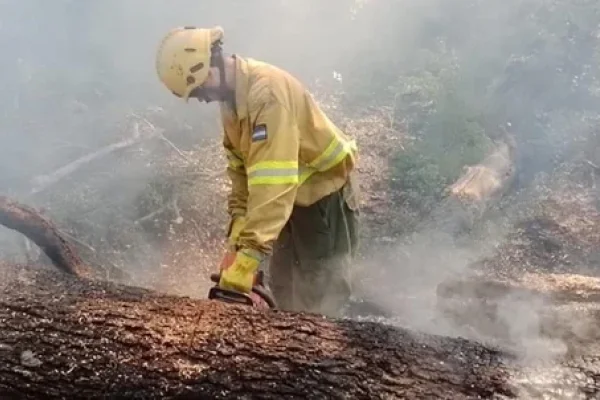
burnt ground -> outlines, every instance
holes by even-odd
[[[513,371],[512,379],[522,399],[567,399],[600,398],[600,179],[600,173],[583,158],[562,165],[550,174],[541,175],[530,185],[510,193],[483,216],[471,232],[459,237],[452,237],[429,226],[407,238],[388,237],[384,227],[375,235],[376,239],[362,254],[357,273],[355,301],[350,316],[452,337],[463,337],[509,349],[517,355],[519,367]],[[404,217],[391,206],[385,212],[390,220]]]
[[[551,180],[539,182],[534,193],[526,193],[527,204],[519,202],[517,194],[504,202],[514,204],[505,211],[509,217],[509,228],[501,236],[487,255],[472,263],[462,276],[445,279],[437,288],[439,313],[455,328],[471,337],[495,341],[521,354],[525,367],[515,378],[523,388],[524,398],[540,398],[537,389],[554,387],[555,398],[600,398],[600,392],[600,265],[600,211],[599,192],[595,184],[589,185],[582,178],[582,165],[573,165],[554,175]]]
[[[102,283],[88,284],[43,268],[4,264],[0,299],[4,308],[1,350],[10,355],[5,375],[11,378],[0,387],[24,390],[32,394],[44,389],[56,397],[82,390],[93,398],[106,382],[115,382],[110,390],[139,395],[145,390],[168,396],[182,384],[194,394],[219,393],[223,398],[252,393],[259,398],[283,395],[291,396],[308,389],[316,399],[342,392],[351,397],[422,398],[597,398],[600,393],[600,356],[597,333],[599,280],[591,276],[600,223],[592,192],[566,186],[553,188],[548,196],[539,198],[525,219],[518,220],[488,256],[472,264],[462,279],[444,280],[437,286],[435,310],[438,325],[428,327],[435,335],[404,328],[407,316],[388,308],[388,316],[371,321],[347,321],[337,325],[313,317],[249,315],[179,297],[163,297],[143,289],[120,287]],[[196,370],[181,363],[181,357],[190,357],[191,348],[179,355],[182,344],[189,344],[189,328],[182,320],[192,321],[199,312],[206,324],[194,323],[193,336],[199,343],[192,357]],[[275,385],[268,366],[272,360],[287,367],[287,379]],[[541,239],[565,245],[552,252],[535,247]],[[78,377],[75,386],[52,375],[63,370]],[[330,362],[322,361],[332,345],[345,349]],[[409,300],[410,292],[401,293],[408,305],[427,311],[421,303]],[[342,366],[365,363],[371,366],[363,373]],[[216,335],[215,322],[222,326],[225,342]],[[287,333],[297,328],[302,345]],[[33,365],[22,357],[34,348]],[[244,332],[230,350],[231,336]],[[563,273],[575,265],[582,269],[577,273]],[[314,347],[306,347],[306,340],[314,335]],[[185,368],[185,381],[179,381],[179,369]],[[222,355],[232,362],[224,371]],[[159,356],[161,363],[148,363],[147,359]],[[581,262],[574,264],[567,255],[572,253]],[[110,352],[105,352],[107,340],[112,343]],[[155,376],[149,381],[137,379],[143,376]],[[200,379],[199,384],[190,386],[191,379]],[[441,321],[447,325],[444,332],[440,331]],[[267,331],[269,341],[260,342]],[[33,375],[38,386],[29,384]],[[126,357],[124,365],[116,357]],[[281,342],[273,348],[273,339]],[[86,323],[94,325],[92,333]]]
[[[525,398],[598,398],[600,349],[598,345],[600,320],[600,229],[598,179],[585,163],[541,179],[524,192],[510,194],[460,246],[432,231],[419,232],[408,244],[399,239],[387,236],[390,228],[399,225],[406,218],[405,211],[395,206],[386,190],[389,173],[386,160],[392,146],[382,145],[402,138],[387,125],[384,117],[371,113],[368,117],[342,120],[343,127],[357,137],[363,150],[360,171],[362,176],[364,237],[356,284],[358,300],[359,317],[449,337],[462,337],[507,348],[519,355],[520,366],[512,369],[512,382]],[[217,145],[182,151],[187,161],[174,152],[161,161],[170,165],[166,177],[175,187],[184,188],[167,207],[152,203],[139,213],[137,225],[161,237],[136,252],[142,253],[151,248],[147,258],[152,261],[132,271],[132,283],[179,295],[204,298],[209,284],[208,275],[220,258],[225,221],[224,205],[227,180],[221,170],[224,161]],[[90,259],[86,247],[77,245],[84,259]]]

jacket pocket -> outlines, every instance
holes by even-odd
[[[357,177],[355,172],[351,172],[347,182],[342,189],[342,193],[343,199],[345,203],[350,210],[354,212],[358,212],[360,208],[360,196],[359,185]]]

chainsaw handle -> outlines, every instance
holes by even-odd
[[[253,292],[259,296],[268,304],[270,308],[276,308],[276,304],[274,299],[265,289],[260,286],[253,286],[252,288],[252,292]],[[215,283],[219,283],[220,279],[220,273],[214,273],[210,275],[210,280]]]

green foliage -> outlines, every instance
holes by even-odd
[[[399,150],[396,156],[392,158],[393,186],[405,193],[405,197],[413,206],[426,210],[440,197],[445,187],[459,177],[464,166],[480,162],[490,148],[491,142],[483,127],[481,112],[476,106],[467,103],[456,82],[456,75],[443,71],[438,77],[426,70],[418,77],[410,77],[404,81],[405,95],[412,88],[411,96],[404,95],[398,107],[403,109],[411,122],[409,126],[414,138],[404,150]],[[407,100],[412,96],[412,101]]]
[[[565,152],[590,125],[582,120],[592,121],[600,109],[599,82],[600,0],[537,0],[531,1],[425,0],[418,2],[383,1],[369,3],[358,13],[357,30],[373,28],[372,21],[377,21],[377,36],[365,46],[358,48],[344,71],[347,100],[387,106],[395,110],[395,126],[404,127],[410,141],[392,160],[394,175],[391,183],[419,210],[430,207],[445,186],[460,175],[463,166],[478,162],[490,148],[491,140],[505,129],[516,135],[520,156],[518,160],[521,177],[548,171],[554,167],[556,158]]]

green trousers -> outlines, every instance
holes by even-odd
[[[342,308],[348,300],[352,291],[351,280],[352,266],[358,240],[358,204],[356,192],[350,184],[307,207],[296,206],[275,244],[266,275],[269,288],[274,295],[278,308],[285,310],[317,313],[333,317],[338,316]]]

